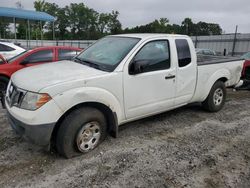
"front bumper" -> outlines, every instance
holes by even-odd
[[[12,128],[16,131],[16,133],[22,136],[26,139],[37,145],[44,146],[49,146],[51,137],[55,124],[55,123],[48,124],[34,125],[30,125],[22,122],[13,117],[7,110],[7,115]]]
[[[50,144],[52,133],[56,123],[59,119],[62,116],[63,112],[57,105],[54,101],[55,100],[51,100],[40,108],[34,111],[25,110],[14,106],[11,107],[5,99],[5,104],[7,112],[7,114],[11,127],[20,135],[29,140],[33,143],[37,145],[44,146],[49,146]]]

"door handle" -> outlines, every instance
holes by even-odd
[[[166,78],[164,79],[174,79],[175,77],[175,75],[169,75],[164,77]]]

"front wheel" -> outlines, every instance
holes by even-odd
[[[208,96],[206,99],[202,104],[203,108],[208,111],[212,112],[216,112],[222,109],[225,103],[226,95],[226,88],[224,82],[220,81],[217,81],[212,87]]]
[[[59,128],[57,135],[56,142],[57,151],[66,158],[70,158],[81,154],[89,152],[97,147],[105,138],[107,134],[107,125],[105,117],[102,112],[97,109],[89,107],[85,107],[76,110],[70,113],[64,120]]]

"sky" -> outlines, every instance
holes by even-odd
[[[120,11],[119,19],[122,24],[123,28],[128,27],[133,27],[139,25],[143,25],[163,17],[169,19],[171,24],[181,24],[185,17],[190,17],[195,23],[201,21],[212,23],[218,23],[226,33],[233,33],[237,24],[238,26],[238,32],[243,33],[250,33],[250,0],[176,0],[112,0],[45,0],[48,2],[57,4],[62,7],[71,3],[80,3],[82,2],[89,7],[99,12],[110,12],[114,10]],[[19,0],[0,0],[0,7],[9,7],[16,8],[15,2]],[[24,9],[32,10],[34,0],[20,0]]]

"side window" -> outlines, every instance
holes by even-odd
[[[191,63],[191,56],[190,49],[188,43],[186,39],[176,39],[175,41],[177,50],[178,60],[179,67],[183,67],[189,65],[187,64]]]
[[[65,49],[59,49],[58,52],[58,60],[70,60],[75,56],[77,55],[77,51],[73,50]]]
[[[27,57],[26,57],[24,61],[28,61],[26,62],[31,63],[48,62],[52,62],[53,60],[53,50],[44,50],[42,51],[34,52],[34,53]]]
[[[15,49],[6,45],[2,44],[0,44],[0,51],[14,51]]]
[[[167,69],[170,68],[170,57],[169,44],[167,40],[161,40],[157,41],[153,41],[146,44],[137,54],[134,58],[134,62],[138,65],[142,64],[141,68],[142,67],[141,73]]]

